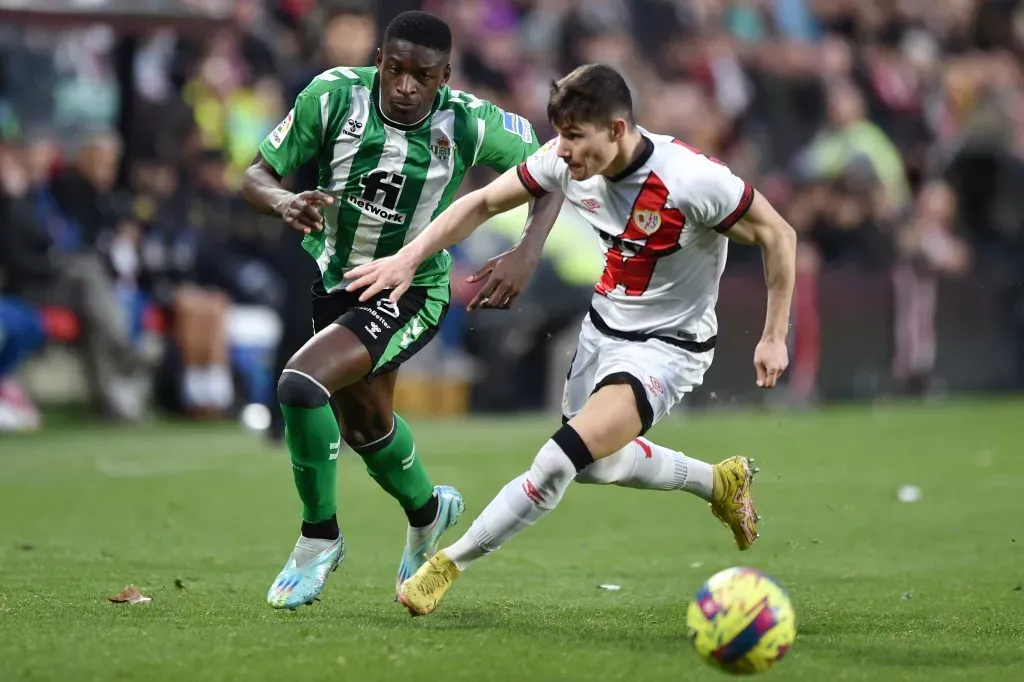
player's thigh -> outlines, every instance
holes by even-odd
[[[713,357],[713,353],[692,353],[659,341],[635,342],[607,339],[600,348],[594,393],[588,402],[585,419],[580,426],[599,447],[593,454],[597,457],[611,454],[634,438],[645,433],[672,410],[695,386],[700,385]],[[588,437],[581,435],[589,445]]]
[[[322,283],[318,281],[312,288],[313,335],[292,356],[286,364],[285,371],[295,371],[310,376],[331,394],[357,382],[368,374],[372,368],[371,357],[362,340],[352,331],[337,323],[352,307],[355,299],[344,292],[329,294],[323,290]]]
[[[325,291],[321,282],[317,282],[312,289],[312,303],[314,335],[289,361],[287,368],[308,374],[333,394],[359,383],[365,378],[374,378],[395,369],[433,336],[447,312],[448,287],[413,287],[397,304],[390,302],[386,291],[367,302],[359,302],[359,292],[348,292],[342,289],[334,292]]]
[[[579,434],[594,460],[599,460],[612,454],[624,447],[642,432],[642,422],[632,388],[626,377],[613,377],[590,395],[584,407],[567,422]]]
[[[386,290],[364,304],[358,302],[337,320],[337,324],[348,329],[360,339],[368,351],[371,359],[371,366],[368,376],[375,377],[394,371],[425,346],[438,332],[448,310],[450,298],[449,288],[446,282],[443,286],[411,287],[401,298],[397,304],[390,301]]]
[[[337,324],[333,324],[315,334],[294,354],[285,366],[285,371],[299,372],[310,377],[323,387],[329,393],[334,393],[346,386],[353,384],[368,374],[372,366],[369,354],[360,339],[349,330]]]
[[[583,323],[576,348],[566,375],[562,401],[562,412],[563,422],[567,422],[580,412],[592,394],[596,381],[596,374],[598,367],[600,333],[595,330],[587,317]]]

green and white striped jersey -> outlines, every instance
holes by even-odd
[[[342,287],[344,274],[354,267],[395,253],[450,205],[469,167],[482,163],[501,173],[526,160],[539,146],[529,121],[472,95],[445,86],[439,90],[430,114],[420,124],[403,125],[387,120],[380,109],[379,79],[375,67],[354,68],[338,67],[320,74],[297,98],[292,110],[258,147],[263,157],[283,178],[314,157],[319,165],[319,189],[335,197],[334,205],[326,207],[324,231],[305,236],[303,246],[318,262],[327,292]],[[452,257],[443,250],[420,265],[413,286],[447,285]]]

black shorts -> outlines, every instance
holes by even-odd
[[[422,287],[411,287],[396,304],[390,303],[388,291],[383,291],[370,300],[360,303],[358,292],[348,292],[343,289],[330,293],[325,290],[322,281],[317,281],[312,288],[313,329],[315,334],[332,324],[338,324],[352,331],[369,351],[373,364],[369,378],[394,370],[425,346],[437,333],[448,311],[450,299],[450,288],[448,284]]]

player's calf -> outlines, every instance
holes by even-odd
[[[578,472],[594,461],[584,441],[571,425],[565,425],[541,448],[528,471],[507,484],[476,519],[469,531],[451,546],[439,552],[399,586],[398,599],[413,615],[425,615],[434,610],[453,582],[470,563],[496,550],[517,534],[534,524],[555,508]]]
[[[291,459],[294,481],[302,503],[302,522],[300,536],[291,554],[268,591],[267,600],[274,608],[293,608],[317,599],[329,575],[344,558],[344,543],[337,521],[336,481],[337,459],[340,450],[341,438],[336,418],[329,404],[330,391],[313,376],[293,369],[285,369],[278,383],[278,398],[286,424],[286,439]]]
[[[642,424],[631,387],[624,384],[610,384],[599,389],[575,418],[565,425],[540,449],[528,471],[507,484],[475,521],[468,532],[445,552],[460,571],[482,556],[496,550],[515,535],[537,522],[557,506],[571,482],[583,471],[600,459],[619,450],[641,430]]]
[[[286,439],[291,457],[294,479],[303,507],[302,536],[329,539],[337,538],[336,503],[336,461],[340,451],[341,439],[336,419],[329,405],[329,391],[313,377],[297,370],[285,369],[278,383],[278,397],[286,424]]]
[[[689,492],[710,502],[713,494],[713,465],[687,456],[681,452],[659,445],[642,437],[638,437],[610,456],[598,460],[579,473],[575,481],[586,484],[611,485],[630,488],[667,491],[680,490]]]
[[[445,551],[460,571],[477,559],[498,549],[515,535],[536,523],[556,507],[570,484],[579,472],[593,462],[593,457],[580,436],[571,425],[565,425],[539,450],[528,471],[508,483],[477,518],[467,533]]]

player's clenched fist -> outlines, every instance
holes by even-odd
[[[788,365],[788,351],[784,340],[778,340],[762,339],[755,348],[754,363],[757,375],[757,386],[764,388],[773,388]]]
[[[322,206],[334,204],[334,197],[318,190],[312,190],[299,193],[283,200],[275,208],[288,226],[306,234],[323,229],[323,216],[321,212]]]

